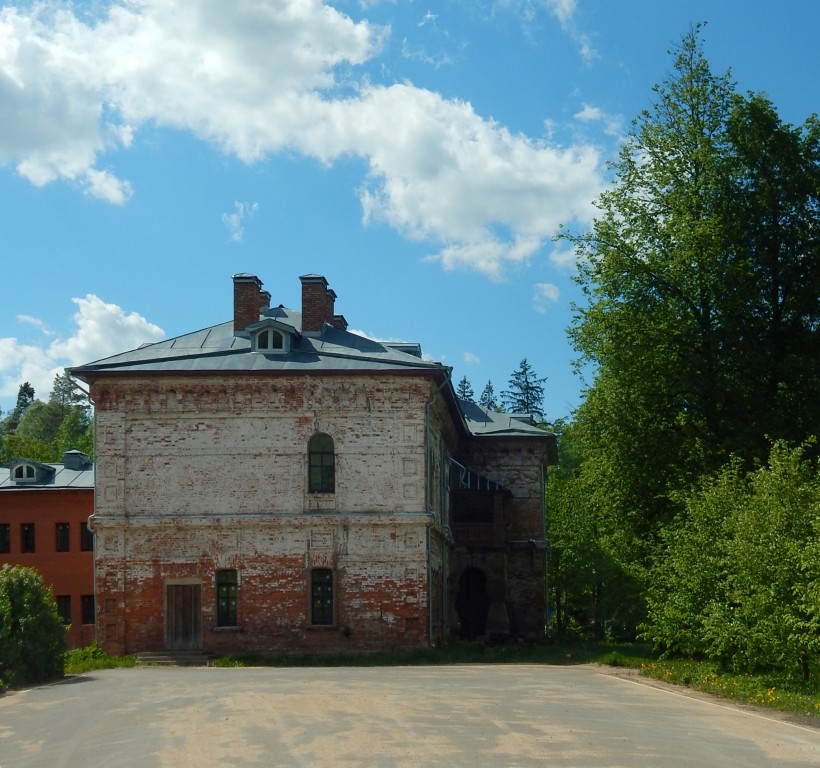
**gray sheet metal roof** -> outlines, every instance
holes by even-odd
[[[413,343],[380,342],[326,324],[320,334],[301,333],[302,319],[300,312],[280,306],[263,311],[260,319],[273,318],[277,326],[291,328],[291,346],[288,352],[253,351],[248,332],[236,334],[231,321],[151,344],[71,369],[71,374],[85,381],[107,374],[244,373],[278,372],[283,373],[412,373],[433,374],[448,384],[443,390],[468,433],[475,436],[526,436],[544,439],[548,434],[533,424],[530,415],[498,414],[457,398],[450,379],[450,369],[439,362],[427,361],[422,358],[420,345]]]
[[[231,321],[148,345],[72,369],[71,373],[81,379],[103,372],[129,373],[220,372],[253,372],[276,371],[286,372],[349,371],[391,371],[407,369],[446,370],[441,363],[422,360],[417,352],[419,345],[399,345],[377,341],[326,325],[318,336],[300,334],[301,315],[293,310],[277,307],[262,314],[293,328],[294,333],[290,351],[286,353],[252,352],[250,339],[243,335],[235,335]]]
[[[18,464],[19,460],[2,465],[0,472],[0,492],[56,490],[65,489],[93,490],[95,474],[93,464],[82,470],[67,469],[63,463],[45,463],[30,461],[26,463],[50,468],[52,471],[40,482],[18,482],[11,478],[9,468],[11,464]]]
[[[516,436],[526,435],[543,436],[550,434],[535,425],[531,414],[500,413],[486,409],[472,402],[459,399],[459,404],[470,432],[475,435]]]

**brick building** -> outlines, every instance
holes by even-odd
[[[6,464],[0,476],[0,565],[21,565],[37,569],[52,589],[63,623],[68,625],[67,644],[69,648],[83,647],[94,641],[95,615],[93,548],[93,536],[87,524],[94,507],[94,467],[89,457],[77,450],[65,453],[63,463],[43,463],[22,458]]]
[[[97,539],[98,640],[112,653],[200,648],[208,652],[357,651],[435,643],[453,633],[474,637],[490,633],[543,636],[545,607],[544,469],[555,453],[554,437],[532,425],[528,416],[490,413],[457,399],[447,366],[423,360],[419,345],[381,343],[349,332],[344,317],[335,313],[335,294],[321,275],[302,276],[302,312],[271,304],[257,276],[235,274],[233,320],[73,369],[72,374],[89,384],[96,409],[97,495],[93,526]]]

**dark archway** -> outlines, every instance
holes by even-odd
[[[482,636],[486,633],[486,624],[490,601],[488,596],[486,574],[480,569],[471,566],[463,572],[459,580],[459,590],[456,599],[456,606],[461,628],[461,635],[463,639],[473,639]]]

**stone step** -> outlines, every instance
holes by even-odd
[[[180,651],[169,651],[141,652],[136,654],[137,665],[142,666],[162,665],[171,666],[206,666],[211,659],[210,655],[200,650],[184,650]]]

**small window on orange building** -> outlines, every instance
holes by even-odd
[[[82,624],[86,625],[95,623],[95,604],[94,595],[81,595],[82,620]]]
[[[21,551],[24,553],[35,553],[35,525],[32,523],[23,523],[21,526]]]
[[[70,549],[70,523],[56,523],[56,552],[68,552]]]
[[[57,607],[61,622],[65,625],[71,625],[71,597],[68,595],[58,595],[56,598]]]
[[[94,543],[94,537],[93,533],[89,527],[87,522],[81,522],[81,538],[80,547],[81,551],[93,551]]]

